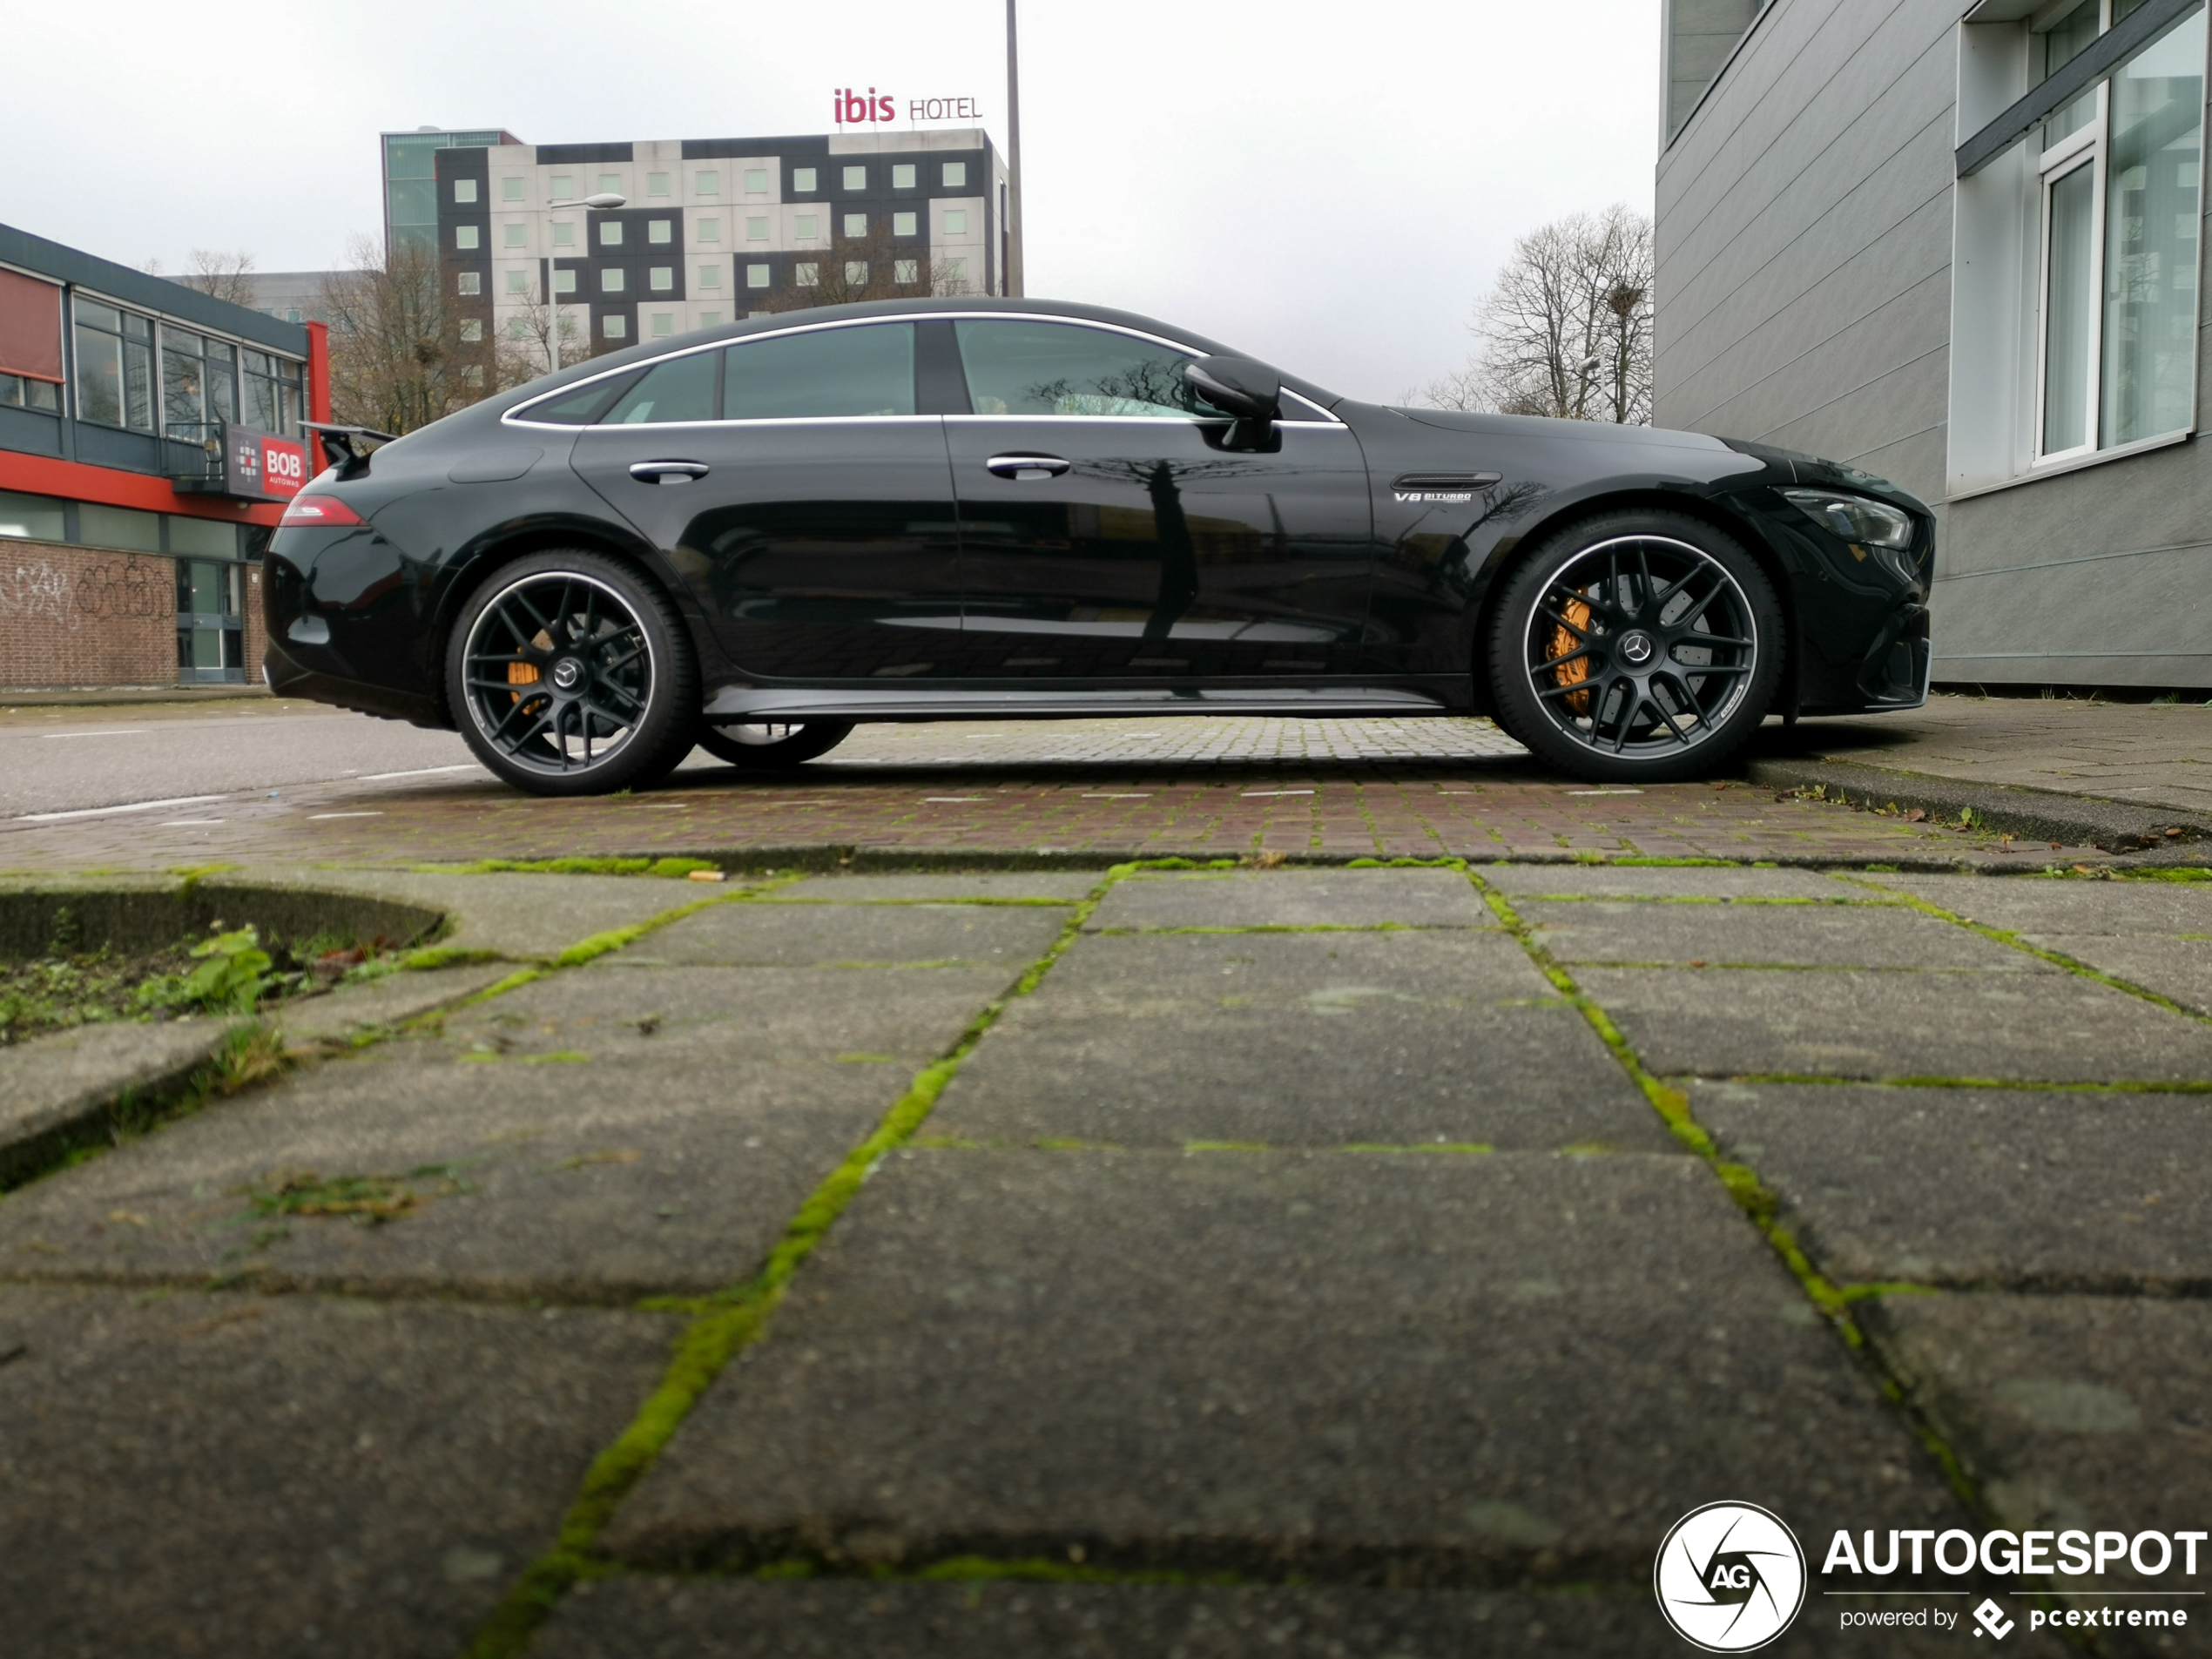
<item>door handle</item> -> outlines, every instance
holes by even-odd
[[[988,469],[999,477],[1018,482],[1031,482],[1051,478],[1069,472],[1070,463],[1063,458],[1043,455],[1001,455],[990,457],[986,463]]]
[[[642,461],[629,467],[631,475],[640,482],[660,484],[689,482],[707,475],[711,469],[707,465],[694,461]]]

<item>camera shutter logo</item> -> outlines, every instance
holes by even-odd
[[[1699,1649],[1716,1653],[1745,1653],[1766,1645],[1784,1632],[1801,1608],[1808,1588],[1804,1552],[1791,1530],[1777,1516],[1755,1505],[1725,1501],[1705,1505],[1678,1520],[1662,1542],[1654,1570],[1655,1592],[1662,1615],[1677,1634]]]

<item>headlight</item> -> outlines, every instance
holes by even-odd
[[[1909,548],[1914,526],[1911,516],[1898,508],[1865,496],[1823,490],[1791,489],[1780,492],[1792,503],[1845,543],[1898,550]]]

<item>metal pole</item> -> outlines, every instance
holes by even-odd
[[[1025,295],[1022,230],[1016,16],[1016,0],[1007,0],[1006,50],[1008,88],[1008,177],[1007,291],[1013,298]]]

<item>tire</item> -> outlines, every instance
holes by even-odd
[[[1706,775],[1723,765],[1757,729],[1777,696],[1786,652],[1784,617],[1773,585],[1741,544],[1702,520],[1665,512],[1612,513],[1568,527],[1545,543],[1507,577],[1487,638],[1487,671],[1500,724],[1543,760],[1575,778],[1595,782],[1666,782]]]
[[[534,794],[578,797],[648,786],[665,776],[691,749],[699,707],[699,674],[691,640],[678,614],[658,587],[624,563],[583,550],[557,550],[531,555],[496,570],[467,601],[449,635],[446,674],[448,701],[462,734],[476,757],[504,781]]]
[[[745,770],[773,770],[794,767],[820,756],[841,743],[853,729],[852,723],[812,721],[796,724],[749,723],[718,726],[702,723],[695,737],[698,747],[717,759]]]

